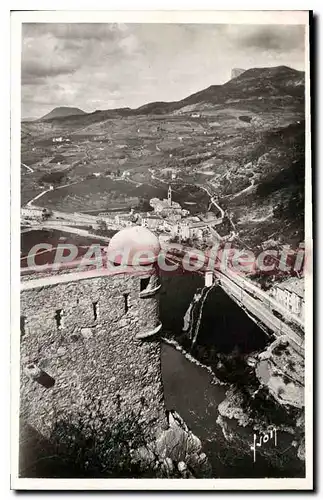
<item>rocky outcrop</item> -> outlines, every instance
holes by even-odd
[[[257,449],[257,460],[264,460],[273,467],[279,469],[283,477],[293,468],[301,477],[304,473],[305,446],[303,425],[300,418],[296,420],[296,425],[287,419],[276,419],[275,413],[272,409],[269,411],[270,419],[266,418],[266,405],[264,400],[264,406],[259,407],[257,415],[253,410],[253,406],[252,393],[247,404],[239,390],[230,387],[226,394],[226,399],[218,406],[219,414],[216,422],[221,427],[224,438],[230,443],[229,447],[234,447],[241,459],[253,461],[252,448],[254,436],[260,445]],[[265,435],[270,435],[271,430],[275,430],[277,438],[275,442],[271,435],[267,443],[261,441]],[[270,394],[267,395],[271,398]]]
[[[305,438],[303,438],[300,443],[298,447],[297,454],[297,456],[300,460],[305,461]]]
[[[234,419],[243,427],[247,426],[250,422],[250,418],[249,416],[242,407],[243,401],[242,394],[232,388],[230,388],[226,393],[226,398],[219,404],[218,409],[220,417],[225,417],[229,419]],[[219,423],[224,421],[220,419]]]
[[[168,413],[168,428],[160,434],[158,438],[147,446],[132,450],[132,460],[144,469],[155,468],[161,477],[176,477],[191,478],[189,477],[201,478],[210,477],[211,469],[206,455],[202,450],[202,445],[200,439],[191,432],[181,417],[173,411]]]
[[[241,75],[242,73],[246,71],[245,69],[237,68],[233,68],[231,71],[231,79],[235,78]]]
[[[261,384],[265,385],[268,389],[270,393],[276,400],[280,404],[300,408],[304,407],[304,358],[302,354],[294,349],[288,339],[284,338],[280,338],[275,341],[262,353],[258,354],[258,361],[255,368],[255,372]]]

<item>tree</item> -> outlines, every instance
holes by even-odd
[[[44,174],[40,179],[40,182],[48,183],[52,185],[60,185],[64,179],[66,180],[64,172],[62,172],[56,171],[58,172],[53,172]]]
[[[46,208],[45,207],[42,211],[42,220],[45,221],[49,219],[52,215],[52,211]]]
[[[274,208],[273,211],[274,217],[280,219],[284,214],[285,210],[285,206],[283,202],[279,202]]]
[[[55,451],[55,455],[64,474],[64,469],[69,477],[116,477],[145,477],[143,476],[153,477],[156,473],[152,470],[141,471],[139,465],[133,462],[131,450],[148,445],[141,419],[140,411],[137,413],[130,411],[121,415],[119,405],[115,402],[115,417],[107,417],[102,409],[101,401],[87,400],[84,408],[76,413],[65,414],[66,412],[56,415],[56,420],[52,430],[50,441]]]
[[[100,219],[99,221],[98,219],[98,233],[104,235],[106,235],[108,231],[108,228],[106,222],[104,220]]]

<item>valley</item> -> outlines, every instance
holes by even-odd
[[[234,229],[236,245],[257,249],[270,240],[277,249],[286,243],[296,248],[303,238],[305,152],[304,147],[304,73],[283,66],[274,68],[256,68],[248,70],[221,86],[214,86],[175,103],[152,103],[132,111],[128,108],[44,119],[22,123],[21,174],[21,200],[24,205],[41,193],[41,206],[68,212],[79,211],[147,210],[149,199],[165,197],[168,185],[172,185],[174,201],[187,204],[191,212],[204,213],[209,209],[205,190],[216,198],[225,215],[222,226],[218,227],[219,235],[224,236]],[[210,206],[209,210],[217,212],[216,206]]]

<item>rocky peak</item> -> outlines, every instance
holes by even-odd
[[[235,78],[241,75],[242,73],[246,71],[245,69],[237,68],[233,68],[231,71],[231,79]]]

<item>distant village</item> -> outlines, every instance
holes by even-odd
[[[192,216],[188,210],[182,208],[180,204],[172,200],[172,189],[169,185],[167,199],[152,198],[149,203],[154,211],[143,213],[137,213],[132,209],[130,213],[124,214],[120,213],[115,215],[114,220],[116,224],[125,227],[135,224],[139,224],[157,233],[167,233],[171,239],[181,242],[196,240],[202,243],[212,237],[210,226],[212,221],[207,219],[204,221],[200,218],[196,216]],[[98,215],[108,224],[111,220],[111,214],[102,213]]]

